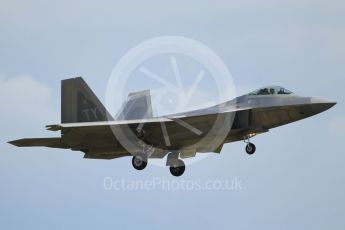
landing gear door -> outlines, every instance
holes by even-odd
[[[249,126],[250,114],[250,110],[246,110],[244,111],[240,111],[236,112],[236,113],[233,125],[233,129],[239,129],[248,128]]]

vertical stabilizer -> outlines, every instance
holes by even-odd
[[[103,105],[89,87],[86,83],[80,76],[76,78],[62,80],[61,85],[61,123],[66,123],[89,122],[102,121],[113,120],[111,116]]]
[[[126,101],[124,103],[120,110],[116,118],[116,120],[130,120],[141,119],[152,118],[153,116],[151,101],[151,99],[150,90],[146,90],[144,91],[134,92],[129,94]]]

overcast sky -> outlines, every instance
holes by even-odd
[[[118,228],[169,229],[184,228],[203,229],[210,228],[227,229],[231,228],[250,229],[344,229],[345,225],[345,157],[342,145],[345,127],[344,87],[345,53],[345,2],[340,0],[320,1],[193,1],[105,1],[32,1],[2,0],[0,4],[0,78],[1,134],[0,141],[0,225],[2,229],[71,229]],[[167,168],[150,165],[141,173],[132,168],[130,158],[108,161],[83,159],[83,154],[67,150],[41,149],[18,149],[5,142],[24,137],[46,137],[60,135],[43,130],[45,125],[60,122],[60,80],[81,75],[103,102],[108,81],[112,70],[121,57],[131,48],[144,40],[163,35],[185,36],[200,41],[215,51],[230,69],[239,94],[267,85],[281,85],[300,95],[320,97],[337,101],[337,106],[322,114],[269,132],[253,139],[258,151],[252,156],[245,155],[245,144],[241,142],[226,145],[220,155],[215,154],[187,167],[185,174],[182,178],[172,178]],[[156,179],[179,182],[183,179],[194,182],[213,180],[230,181],[236,178],[241,181],[242,189],[235,191],[182,191],[165,191],[160,189],[144,191],[106,190],[102,182],[108,177],[115,179],[150,181]],[[137,86],[144,81],[138,79]]]

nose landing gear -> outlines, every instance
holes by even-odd
[[[245,151],[246,149],[247,154],[251,155],[255,153],[256,149],[256,146],[254,144],[250,143],[249,142],[246,146]]]
[[[247,154],[251,155],[255,153],[256,149],[256,146],[252,143],[250,142],[250,138],[255,136],[255,134],[250,134],[244,137],[244,142],[247,143],[246,147],[245,149]]]

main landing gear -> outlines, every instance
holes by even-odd
[[[170,172],[172,175],[177,177],[182,176],[185,170],[185,165],[183,161],[179,159],[178,159],[176,164],[171,165],[169,169],[170,169]]]
[[[169,170],[172,175],[177,177],[182,176],[185,171],[185,163],[180,159],[179,158],[179,153],[178,151],[174,151],[170,153],[169,152],[167,159],[166,165],[169,166]],[[134,168],[138,170],[142,170],[146,168],[148,159],[150,155],[149,155],[147,151],[143,151],[143,153],[137,154],[133,156],[132,160],[132,164]]]
[[[147,164],[147,157],[144,156],[144,154],[140,154],[133,156],[132,160],[132,164],[134,168],[138,170],[142,170],[146,168]]]
[[[134,168],[138,170],[142,170],[146,168],[149,156],[151,156],[154,150],[152,146],[144,144],[143,147],[142,153],[139,153],[133,156],[132,160],[132,164]]]
[[[169,166],[170,172],[172,175],[177,177],[182,176],[185,170],[185,163],[180,159],[179,158],[179,153],[178,151],[174,151],[170,153],[169,152],[169,156],[168,154],[166,165]]]

